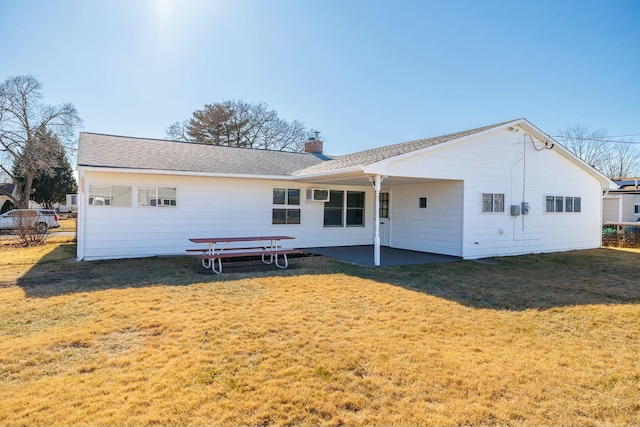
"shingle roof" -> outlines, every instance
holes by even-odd
[[[373,163],[481,132],[513,122],[509,121],[492,125],[435,137],[405,142],[362,151],[333,158],[321,155],[240,148],[155,139],[148,139],[81,132],[78,153],[78,166],[160,170],[222,174],[281,176],[298,176],[366,166]]]
[[[435,137],[410,141],[381,147],[362,151],[337,157],[335,159],[312,166],[305,169],[296,171],[293,175],[301,175],[326,172],[337,170],[364,166],[400,155],[405,154],[439,144],[477,133],[507,124],[514,121],[508,121],[492,125]]]
[[[0,183],[0,190],[8,194],[13,194],[13,192],[15,188],[15,184],[13,183]]]
[[[134,169],[146,169],[223,174],[237,174],[283,176],[325,161],[326,157],[312,154],[250,149],[153,139],[148,139],[81,132],[78,150],[77,165],[82,166]]]

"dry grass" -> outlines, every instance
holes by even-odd
[[[60,218],[59,220],[60,226],[59,228],[55,228],[50,230],[52,232],[75,232],[76,230],[76,218]]]
[[[286,272],[248,264],[225,267],[226,273],[218,278],[200,269],[194,259],[183,257],[84,263],[72,262],[73,245],[61,243],[46,248],[1,249],[0,285],[0,425],[635,425],[640,424],[640,270],[638,254],[604,249],[561,254],[506,258],[498,266],[471,262],[378,269],[358,267],[317,257],[294,259]]]

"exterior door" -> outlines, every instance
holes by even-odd
[[[390,231],[391,227],[390,208],[390,192],[379,192],[379,207],[380,229],[380,242],[381,246],[390,246]]]

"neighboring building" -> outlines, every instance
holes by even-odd
[[[603,224],[611,223],[635,222],[640,221],[640,179],[636,178],[627,178],[614,181],[619,188],[612,190],[605,194],[603,201]]]
[[[64,205],[60,205],[54,206],[60,213],[65,213],[75,215],[77,212],[77,198],[78,198],[77,194],[66,194],[66,200]]]
[[[14,197],[15,197],[15,188],[16,188],[15,184],[11,183],[0,183],[0,209],[3,207],[6,202],[10,200],[10,198],[6,195],[8,194]]]
[[[8,200],[10,201],[9,197],[5,194],[10,194],[14,197],[16,197],[16,188],[15,184],[11,183],[0,183],[0,199],[0,210]],[[33,200],[29,200],[28,209],[36,209],[41,207],[41,205]]]
[[[322,155],[322,141],[308,141],[306,153],[291,153],[85,133],[80,134],[78,157],[79,188],[78,199],[78,259],[96,259],[183,254],[191,237],[238,236],[274,234],[295,236],[295,247],[370,245],[376,247],[374,264],[379,265],[379,245],[457,256],[465,259],[594,248],[601,245],[602,193],[617,187],[611,181],[562,147],[526,120],[521,119],[452,134],[391,145],[333,158]]]

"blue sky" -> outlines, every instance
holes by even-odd
[[[264,101],[284,119],[302,121],[307,127],[320,130],[327,154],[343,154],[377,146],[448,133],[524,117],[551,136],[575,123],[608,130],[609,135],[640,134],[640,0],[473,1],[245,0],[0,0],[0,81],[14,74],[32,74],[43,83],[47,103],[72,102],[84,120],[83,131],[163,139],[167,127],[208,103],[236,99],[252,102]]]

